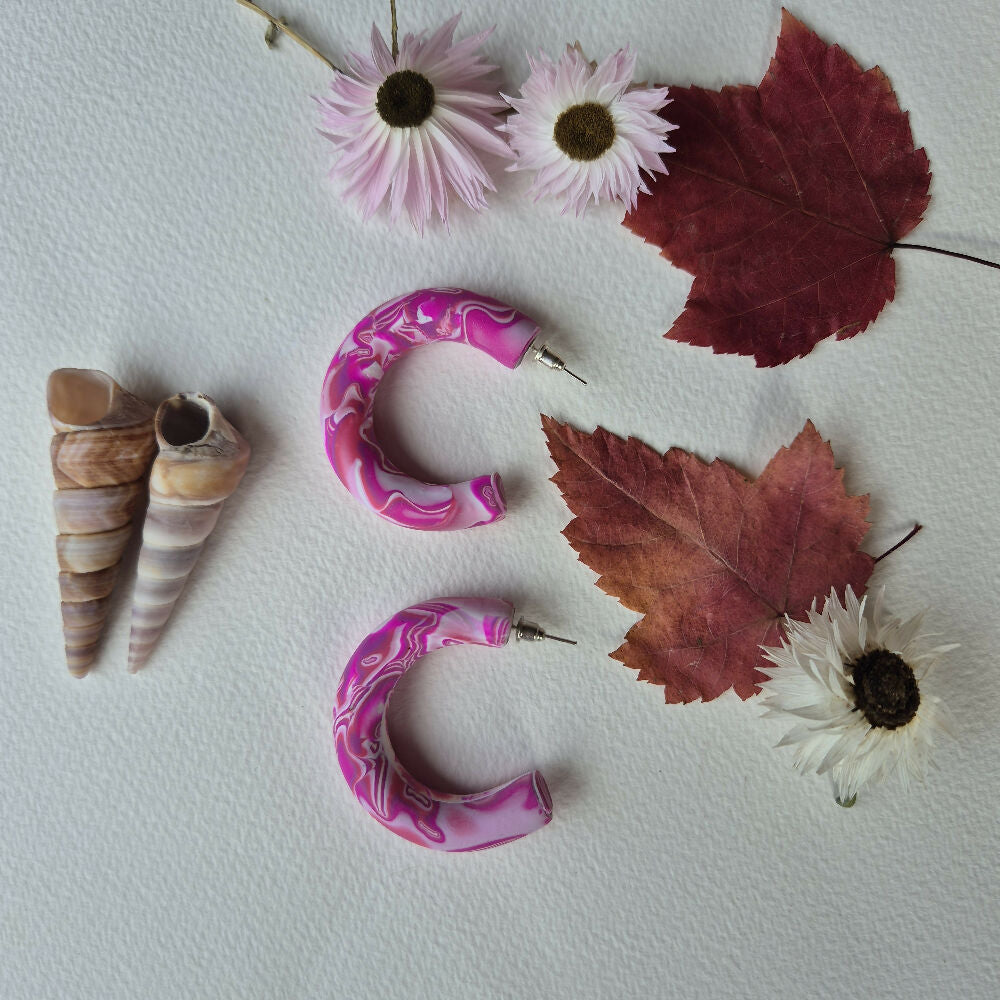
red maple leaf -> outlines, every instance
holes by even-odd
[[[753,695],[763,676],[756,671],[760,644],[778,644],[782,616],[803,617],[815,599],[850,585],[861,595],[876,561],[857,549],[867,530],[868,496],[848,496],[830,447],[809,422],[790,446],[779,450],[756,481],[749,480],[719,458],[709,464],[676,447],[662,456],[635,438],[624,440],[599,427],[590,435],[543,415],[550,453],[559,470],[553,478],[574,517],[563,533],[584,563],[599,574],[598,585],[628,608],[643,614],[611,656],[639,672],[639,679],[664,686],[668,704],[713,699],[732,687],[743,700]]]
[[[929,161],[923,149],[915,150],[907,114],[901,110],[886,75],[877,67],[863,72],[853,58],[837,46],[829,46],[785,10],[774,58],[760,86],[728,86],[717,92],[695,87],[669,89],[673,100],[664,113],[680,127],[671,136],[677,151],[667,159],[670,175],[660,177],[623,222],[635,233],[662,248],[662,255],[695,276],[684,310],[665,336],[725,353],[752,355],[759,366],[774,366],[809,353],[817,342],[834,334],[841,340],[863,331],[895,293],[894,245],[917,225],[929,202]]]

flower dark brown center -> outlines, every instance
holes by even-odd
[[[407,69],[394,72],[385,79],[377,91],[376,100],[376,109],[381,118],[388,124],[395,127],[415,127],[421,125],[430,115],[435,105],[435,94],[434,87],[426,77],[412,70]]]
[[[558,116],[553,131],[554,141],[565,154],[574,160],[591,161],[599,158],[611,147],[616,136],[615,124],[607,107],[597,102],[587,102],[569,107]]]
[[[916,714],[920,703],[919,688],[912,668],[898,655],[883,649],[876,649],[862,655],[849,666],[855,690],[856,705],[863,713],[872,726],[893,730],[910,722]]]

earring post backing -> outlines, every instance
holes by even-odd
[[[588,382],[567,368],[563,359],[547,348],[547,345],[544,344],[539,347],[533,347],[534,360],[546,367],[558,371],[564,371],[583,384],[587,386]]]
[[[540,641],[546,639],[550,639],[567,644],[577,645],[577,641],[548,634],[538,623],[524,619],[522,616],[513,627],[514,633],[517,641]]]

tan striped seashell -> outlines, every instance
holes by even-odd
[[[94,661],[122,554],[132,533],[134,514],[144,490],[144,478],[155,448],[152,408],[126,391],[109,376],[97,370],[59,369],[49,375],[47,390],[48,413],[56,433],[51,440],[50,455],[55,483],[54,506],[58,535],[56,540],[64,638],[69,671],[78,678],[86,675]]]
[[[134,673],[144,666],[202,550],[204,542],[214,528],[225,499],[233,493],[243,477],[250,457],[250,446],[226,419],[212,399],[200,393],[180,393],[162,403],[156,413],[154,424],[159,453],[150,472],[150,500],[144,525],[133,605],[128,669]]]

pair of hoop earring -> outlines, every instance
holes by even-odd
[[[514,841],[546,825],[552,818],[552,803],[544,778],[537,769],[481,793],[457,794],[438,792],[412,776],[396,757],[386,727],[386,709],[396,684],[423,656],[442,647],[466,644],[503,647],[513,633],[517,640],[562,639],[521,618],[514,624],[514,608],[504,600],[461,597],[423,602],[400,611],[364,639],[347,664],[339,686],[334,717],[334,735],[339,765],[355,796],[370,815],[395,834],[424,847],[448,851],[479,850]],[[488,524],[503,518],[507,510],[501,478],[496,473],[463,483],[443,485],[427,484],[403,472],[385,456],[374,432],[374,399],[384,373],[408,352],[426,344],[444,341],[469,344],[513,370],[530,353],[546,368],[569,371],[562,360],[544,345],[535,346],[540,326],[520,311],[491,298],[459,289],[422,289],[381,305],[359,322],[337,351],[324,381],[322,407],[327,455],[340,481],[363,505],[392,523],[420,530],[453,530]]]

